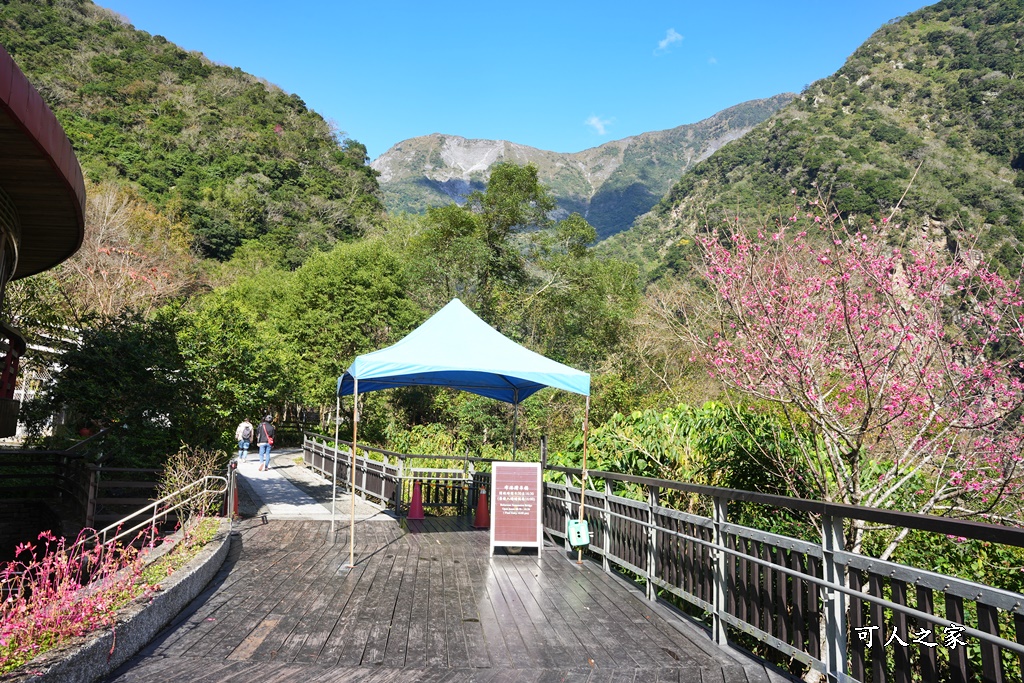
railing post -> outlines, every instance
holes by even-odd
[[[727,567],[727,557],[725,536],[723,528],[728,519],[728,500],[716,495],[713,500],[713,535],[714,549],[712,556],[714,564],[713,569],[713,593],[712,636],[716,644],[723,646],[727,645],[727,637],[726,624],[724,617],[728,609],[728,589],[726,577]]]
[[[364,500],[366,499],[367,482],[368,464],[368,452],[366,457],[364,457],[364,461],[361,472],[362,472],[362,480],[360,490],[360,498]],[[358,457],[357,459],[357,466],[358,464]]]
[[[156,530],[157,508],[154,504],[153,508],[153,512],[151,521],[150,532],[149,544],[151,548],[155,546]]]
[[[456,494],[458,498],[457,505],[457,515],[461,516],[467,513],[468,489],[468,483],[467,479],[468,469],[468,448],[464,455],[459,492]]]
[[[659,505],[660,492],[658,488],[653,486],[647,486],[648,517],[646,567],[647,576],[646,589],[646,596],[649,601],[657,601],[657,588],[653,580],[657,577],[656,563],[657,533],[657,524],[655,508]]]
[[[220,517],[230,517],[230,505],[232,486],[232,480],[231,463],[236,461],[232,460],[227,466],[226,471],[225,469],[227,484],[224,493],[224,495],[220,509]]]
[[[232,462],[229,466],[229,475],[227,491],[228,495],[228,499],[225,506],[226,516],[233,520],[237,519],[239,515],[239,508],[237,472],[237,462]]]
[[[87,465],[89,476],[87,495],[85,522],[85,527],[95,529],[96,510],[98,494],[100,471],[98,466]]]
[[[465,506],[466,514],[472,516],[473,514],[475,503],[478,499],[478,489],[475,476],[476,472],[475,463],[467,460],[466,470],[467,486]]]
[[[396,465],[397,476],[395,495],[395,511],[396,515],[401,515],[402,506],[404,502],[404,458],[398,458],[398,461]]]
[[[826,646],[823,653],[828,674],[836,681],[848,674],[846,638],[847,633],[845,595],[842,591],[826,588],[824,611]],[[831,585],[846,587],[845,565],[836,559],[835,553],[845,548],[843,525],[843,518],[827,513],[822,516],[823,550],[823,565],[824,579]]]
[[[212,504],[214,499],[212,491],[209,484],[210,476],[206,476],[204,479],[204,484],[203,501],[204,507],[200,517],[204,517],[210,514],[212,508]]]
[[[609,558],[610,550],[611,528],[611,513],[610,500],[612,493],[612,488],[610,480],[605,479],[605,494],[602,517],[604,527],[602,540],[603,544],[603,556],[602,563],[604,571],[610,573],[611,567]]]

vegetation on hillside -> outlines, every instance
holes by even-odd
[[[124,23],[119,16],[86,0],[56,2],[0,1],[0,40],[57,115],[73,145],[87,178],[94,183],[127,182],[170,221],[186,226],[192,246],[203,256],[225,261],[245,242],[254,242],[276,262],[292,269],[309,254],[363,234],[383,214],[375,174],[367,165],[365,146],[349,139],[305,105],[301,98],[235,68],[215,65],[200,54],[185,51],[160,36],[151,36]]]
[[[1006,520],[1020,516],[1011,506],[965,507],[950,467],[917,463],[912,483],[886,499],[865,497],[866,483],[828,467],[870,477],[907,461],[894,456],[907,428],[869,428],[855,445],[815,424],[812,407],[758,394],[786,360],[773,359],[745,382],[727,382],[704,351],[713,339],[733,342],[742,314],[723,304],[737,299],[707,268],[711,257],[740,258],[741,233],[715,234],[714,227],[788,224],[809,196],[832,210],[820,216],[892,255],[891,273],[914,268],[913,246],[951,268],[991,261],[1012,300],[1023,201],[1018,183],[1019,113],[1014,79],[1021,12],[1015,3],[942,3],[882,28],[836,75],[813,85],[785,111],[695,167],[619,247],[629,260],[592,246],[599,233],[580,213],[553,213],[557,197],[537,165],[500,164],[459,204],[433,206],[421,214],[382,215],[375,176],[359,143],[341,139],[296,97],[138,31],[84,0],[58,3],[4,2],[0,36],[66,124],[90,180],[84,249],[57,269],[13,285],[8,302],[16,323],[63,353],[55,376],[25,408],[36,443],[73,436],[81,428],[111,427],[140,464],[160,463],[182,446],[230,450],[234,425],[242,418],[316,411],[325,429],[335,410],[335,381],[355,356],[395,342],[455,296],[501,332],[535,351],[592,373],[595,460],[600,466],[782,493],[921,509],[919,496],[944,491],[928,510]],[[511,407],[481,397],[428,388],[367,394],[361,438],[397,450],[432,447],[445,454],[508,453],[512,438]],[[578,463],[583,404],[577,397],[546,390],[524,404],[517,428],[520,450],[533,450],[545,434],[559,463]],[[967,346],[968,333],[932,339],[938,352],[979,349],[999,383],[1017,383],[1018,344]],[[842,397],[842,410],[869,403],[872,419],[897,404],[874,408],[857,379],[824,360],[826,391]],[[959,329],[984,301],[964,295],[960,303],[931,307],[933,330]],[[622,160],[608,187],[625,196],[645,167],[639,142]],[[796,287],[794,297],[771,321],[788,330],[813,297]],[[1017,433],[1011,391],[999,420],[986,426],[997,436]],[[894,377],[912,384],[918,355],[894,353]],[[927,378],[934,396],[962,394],[948,373]],[[641,266],[655,266],[659,284],[643,293]],[[720,304],[695,317],[684,315],[702,302]],[[877,334],[860,347],[885,355]],[[863,546],[893,553],[890,537]],[[870,218],[885,219],[886,230],[869,234]],[[753,240],[769,242],[786,231],[773,228]],[[901,316],[895,293],[884,316]],[[689,142],[679,139],[672,152],[685,157]],[[48,438],[53,415],[63,418]]]
[[[1024,236],[1024,93],[1019,86],[1024,0],[949,0],[884,26],[833,76],[815,83],[780,113],[682,175],[657,209],[608,247],[592,247],[603,228],[572,208],[598,209],[617,220],[657,199],[649,190],[706,143],[691,131],[598,150],[612,169],[598,193],[555,205],[587,184],[578,170],[501,163],[466,189],[461,205],[445,202],[419,213],[386,215],[362,145],[341,135],[296,96],[125,25],[117,16],[84,0],[0,0],[0,38],[64,123],[87,174],[88,194],[84,247],[60,267],[9,286],[7,305],[13,323],[51,352],[34,350],[27,363],[52,364],[53,376],[23,408],[33,444],[66,444],[85,429],[105,428],[114,466],[167,465],[181,477],[182,458],[200,452],[209,468],[233,452],[233,428],[243,418],[318,413],[321,429],[333,424],[336,380],[355,356],[393,344],[455,296],[513,341],[592,374],[590,468],[1009,524],[1021,524],[1024,341],[1020,246]],[[508,457],[512,442],[512,407],[489,399],[434,387],[364,394],[360,440],[402,452]],[[850,526],[847,547],[1021,591],[1020,551],[893,529]],[[547,436],[553,464],[581,464],[583,400],[547,389],[521,405],[516,428],[519,453],[535,459],[540,437]],[[729,519],[775,532],[820,539],[814,521],[737,502]],[[738,109],[703,132],[720,138],[755,122]],[[708,497],[665,495],[664,504],[706,514]],[[622,484],[619,493],[642,498],[641,488]]]
[[[43,386],[23,411],[35,441],[66,438],[81,429],[114,428],[113,438],[132,444],[136,464],[157,464],[181,446],[226,447],[240,418],[316,409],[325,426],[335,407],[335,382],[355,356],[394,343],[453,297],[460,297],[500,331],[557,360],[595,370],[628,339],[628,325],[639,299],[638,271],[633,266],[593,255],[594,229],[576,214],[556,223],[547,218],[552,201],[533,167],[505,165],[494,168],[489,186],[464,205],[438,208],[421,217],[403,216],[392,219],[366,237],[314,254],[294,270],[268,264],[214,289],[180,286],[173,297],[145,281],[136,295],[95,297],[97,290],[130,294],[139,283],[138,256],[90,265],[113,250],[105,239],[129,239],[143,246],[154,240],[132,217],[144,215],[136,204],[120,202],[126,220],[108,221],[104,212],[90,210],[85,249],[55,270],[12,285],[11,305],[19,323],[40,335],[71,328],[76,332],[52,343],[63,348],[54,382]],[[409,391],[367,399],[380,409],[368,410],[362,436],[384,444],[414,425],[428,422],[446,424],[464,449],[510,443],[509,409],[489,401],[432,390]],[[551,396],[522,430],[534,444],[541,433],[562,433],[582,407],[567,396]],[[90,200],[105,206],[117,197],[98,191]],[[48,438],[53,415],[63,416],[64,426]],[[155,219],[141,223],[159,234],[168,227]]]
[[[884,25],[852,55],[837,73],[810,85],[792,104],[737,142],[730,143],[684,176],[655,209],[617,242],[612,251],[663,266],[657,273],[686,270],[689,239],[695,232],[730,220],[761,225],[792,213],[793,204],[822,197],[853,225],[864,225],[865,219],[890,216],[906,228],[900,239],[922,238],[955,249],[961,233],[1011,272],[1020,270],[1020,245],[1024,237],[1023,91],[1015,77],[1024,65],[1024,52],[1020,48],[1024,7],[1018,0],[947,0]]]

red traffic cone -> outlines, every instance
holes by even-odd
[[[485,488],[481,488],[479,494],[475,518],[472,527],[479,529],[489,529],[489,513],[487,496],[487,492]]]
[[[424,520],[424,514],[422,501],[421,482],[417,479],[414,483],[412,498],[410,505],[409,512],[407,516],[408,520]]]

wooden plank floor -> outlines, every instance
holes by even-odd
[[[349,545],[347,525],[332,543],[328,521],[263,521],[256,517],[238,525],[229,558],[209,589],[142,653],[106,680],[119,683],[321,682],[443,682],[516,683],[558,681],[578,683],[658,682],[737,683],[786,680],[759,664],[714,645],[701,630],[676,619],[591,562],[576,565],[560,547],[489,557],[488,532],[470,529],[464,520],[429,520],[404,527],[393,521],[360,522],[356,528],[356,566],[348,569]]]

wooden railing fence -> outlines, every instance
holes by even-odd
[[[62,517],[80,526],[94,528],[117,519],[153,501],[159,470],[151,469],[109,467],[110,454],[103,451],[103,431],[62,450],[6,449],[0,450],[0,495],[22,499],[37,499],[53,503]]]
[[[1024,548],[1024,530],[988,524],[591,471],[582,483],[583,472],[573,468],[545,467],[546,478],[557,476],[561,482],[546,481],[542,511],[545,533],[567,544],[566,521],[578,517],[581,495],[592,539],[586,553],[601,562],[606,571],[623,573],[645,584],[650,601],[672,596],[708,627],[710,636],[719,643],[746,637],[774,651],[776,661],[791,660],[821,672],[828,680],[885,682],[938,681],[998,683],[1020,681],[1024,663],[1024,594],[846,551],[844,530],[851,520]],[[440,491],[428,505],[468,513],[475,507],[477,489],[489,486],[489,474],[479,459],[466,458],[461,470],[403,468],[409,456],[362,446],[356,460],[356,493],[404,512],[414,476],[434,485],[426,490]],[[752,504],[814,519],[822,538],[810,542],[730,522],[730,504]],[[305,434],[306,463],[330,477],[335,453],[331,437]],[[693,496],[709,514],[691,514],[660,504],[668,496]],[[339,485],[348,485],[350,444],[337,454]],[[612,493],[622,484],[644,489],[647,499],[639,501]]]
[[[362,497],[374,500],[402,512],[407,512],[415,482],[420,482],[424,510],[447,511],[461,514],[477,504],[480,482],[489,482],[489,472],[479,472],[476,468],[481,463],[489,464],[489,460],[474,458],[455,458],[440,456],[413,456],[357,444],[355,491]],[[335,471],[333,437],[306,432],[304,440],[304,464],[330,479]],[[348,487],[351,469],[351,441],[338,440],[342,447],[338,454],[337,467],[338,484]],[[413,467],[405,462],[411,459],[432,461],[460,462],[461,468],[441,468]],[[370,457],[371,452],[381,459]]]
[[[117,520],[151,503],[155,497],[160,470],[145,468],[121,468],[105,467],[101,464],[89,463],[87,469],[89,496],[87,500],[84,520],[86,527],[94,529]]]

